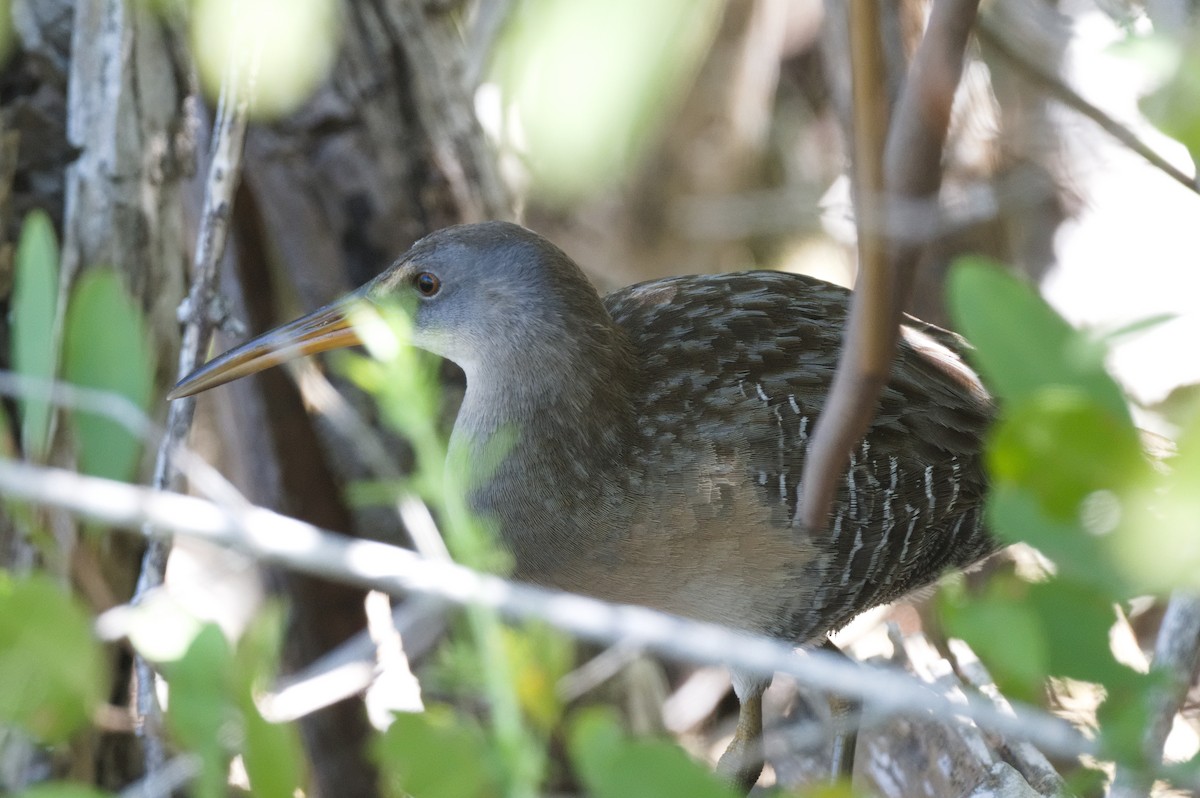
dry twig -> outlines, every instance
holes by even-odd
[[[886,140],[886,149],[880,153],[878,130],[865,130],[886,120],[879,112],[882,90],[878,61],[869,51],[879,49],[870,24],[874,2],[857,3],[868,8],[852,19],[855,96],[855,155],[858,195],[860,268],[838,369],[808,451],[801,482],[803,493],[797,521],[809,530],[824,530],[838,479],[846,464],[852,447],[862,438],[875,414],[879,396],[890,375],[901,313],[922,248],[897,240],[891,230],[890,206],[935,198],[941,181],[941,157],[954,95],[962,71],[965,49],[978,10],[978,0],[939,0],[934,4],[924,38],[914,58]],[[882,172],[876,165],[882,153]],[[870,191],[881,184],[883,191]]]

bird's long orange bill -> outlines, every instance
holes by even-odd
[[[345,298],[268,332],[211,360],[180,381],[167,395],[168,400],[186,397],[303,356],[359,344],[361,342],[350,321],[349,315],[354,304],[362,300],[361,292],[355,292]]]

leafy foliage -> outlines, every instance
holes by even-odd
[[[15,724],[37,739],[47,743],[59,743],[87,723],[103,698],[106,681],[106,667],[99,646],[93,641],[88,613],[58,585],[46,576],[36,574],[20,579],[0,570],[0,685],[0,722]]]
[[[693,761],[675,744],[661,740],[638,740],[628,738],[610,711],[593,710],[579,714],[572,725],[569,744],[571,756],[589,793],[597,798],[734,798],[737,794],[730,786],[720,781],[708,768]]]
[[[500,44],[494,67],[495,78],[520,116],[520,128],[529,145],[524,155],[541,186],[552,196],[572,197],[610,185],[622,176],[650,142],[684,83],[694,73],[720,18],[720,4],[705,0],[662,0],[652,3],[624,0],[601,3],[560,3],[544,0],[533,0],[519,4]]]
[[[1104,369],[1104,344],[1072,328],[1030,288],[994,265],[976,260],[960,263],[950,277],[950,300],[957,322],[976,348],[975,361],[1000,401],[1002,413],[988,441],[987,457],[992,486],[987,509],[990,527],[1005,541],[1027,541],[1054,562],[1055,578],[1032,584],[1012,577],[993,582],[981,599],[972,602],[950,592],[942,600],[948,629],[968,640],[984,657],[1005,689],[1029,699],[1037,695],[1047,675],[1103,684],[1106,699],[1100,711],[1101,741],[1111,757],[1138,762],[1152,680],[1115,661],[1108,638],[1116,617],[1113,605],[1145,592],[1164,592],[1187,584],[1200,567],[1200,549],[1182,541],[1193,538],[1200,483],[1200,441],[1184,436],[1169,475],[1151,465],[1120,388]],[[1170,562],[1168,578],[1148,566],[1152,557],[1159,566]]]
[[[15,272],[10,314],[12,342],[12,368],[18,374],[45,379],[54,378],[58,362],[54,332],[57,315],[59,258],[53,223],[44,211],[34,210],[29,213],[23,225],[15,262]],[[21,400],[21,441],[23,450],[28,458],[35,461],[44,460],[49,442],[51,408],[46,401],[38,399]]]
[[[376,742],[375,754],[383,775],[387,795],[399,798],[410,795],[416,798],[485,798],[501,795],[501,768],[483,730],[473,721],[444,706],[430,706],[421,714],[397,714],[391,726]]]
[[[116,273],[108,269],[93,269],[80,277],[74,288],[67,312],[63,359],[63,376],[69,382],[122,395],[142,409],[148,408],[153,387],[153,361],[141,310],[133,301]],[[127,430],[110,419],[81,411],[72,417],[77,440],[80,472],[126,481],[134,475],[141,449],[140,442]]]
[[[256,692],[265,688],[274,677],[283,626],[283,613],[276,605],[261,613],[232,648],[216,624],[190,624],[195,635],[177,658],[160,664],[170,684],[168,724],[178,744],[201,757],[201,772],[194,792],[201,797],[226,795],[226,779],[232,755],[241,754],[253,795],[262,798],[290,798],[303,785],[302,754],[298,733],[293,725],[273,724],[264,719],[253,700]],[[170,613],[147,614],[138,637],[151,640],[155,635],[154,625],[171,622]]]

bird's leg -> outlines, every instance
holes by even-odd
[[[733,678],[734,689],[740,703],[738,721],[733,738],[717,763],[717,772],[747,794],[757,781],[764,767],[762,705],[763,694],[770,683],[770,678],[751,677],[734,671]]]
[[[832,781],[844,780],[848,782],[852,779],[854,767],[854,759],[857,742],[857,717],[861,712],[861,703],[855,700],[831,694],[829,701],[832,717],[836,730],[832,744],[830,777]],[[824,650],[848,658],[846,654],[827,637],[820,647]]]

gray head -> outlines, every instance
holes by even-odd
[[[423,238],[384,273],[348,296],[298,320],[271,331],[216,358],[181,381],[167,397],[172,399],[193,394],[302,355],[360,343],[347,317],[355,302],[394,303],[412,314],[413,344],[458,363],[470,377],[487,370],[530,371],[558,369],[589,361],[597,351],[609,350],[614,346],[611,321],[598,296],[574,262],[548,240],[514,223],[487,222],[446,228]]]
[[[605,334],[610,321],[598,295],[576,264],[550,241],[520,226],[506,222],[489,222],[442,229],[417,242],[402,258],[365,289],[373,301],[397,301],[412,311],[414,344],[457,363],[469,374],[491,366],[511,367],[511,360],[542,363],[561,355],[567,342],[587,343]]]

